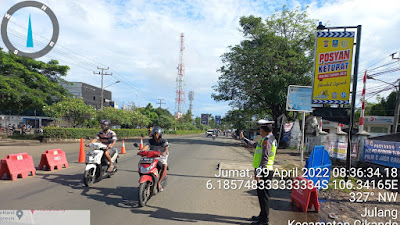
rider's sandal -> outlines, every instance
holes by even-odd
[[[161,187],[160,189],[159,187],[159,192],[161,192],[165,190]]]
[[[115,166],[110,166],[107,171],[109,173],[113,172],[115,168]],[[111,172],[110,170],[111,168]]]

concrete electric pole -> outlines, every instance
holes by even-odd
[[[157,99],[160,101],[156,103],[159,104],[160,104],[160,108],[162,108],[161,105],[163,104],[167,104],[162,102],[164,99]]]
[[[400,111],[400,78],[399,81],[397,88],[397,94],[396,105],[394,113],[394,123],[392,129],[392,133],[397,133],[398,124]]]
[[[112,75],[112,73],[104,73],[104,70],[109,70],[109,67],[105,68],[96,67],[100,70],[101,70],[101,74],[100,72],[92,72],[97,75],[101,75],[101,99],[100,110],[104,109],[103,108],[104,99],[103,94],[104,91],[103,86],[104,75]]]

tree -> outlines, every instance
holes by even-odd
[[[222,61],[224,65],[217,71],[221,73],[217,85],[213,87],[215,92],[211,96],[217,101],[230,101],[230,105],[242,110],[261,115],[270,114],[275,121],[282,113],[288,114],[285,109],[287,89],[288,85],[294,84],[301,85],[311,85],[312,61],[313,57],[315,21],[309,19],[305,10],[301,11],[297,10],[289,11],[284,6],[283,11],[274,14],[263,22],[262,18],[252,16],[240,18],[240,24],[245,40],[235,46],[229,46],[230,51],[222,55]]]
[[[96,112],[94,108],[85,104],[82,99],[73,98],[69,98],[49,106],[44,107],[44,112],[49,116],[55,118],[61,118],[66,121],[70,124],[70,126],[74,127],[80,126],[84,124],[86,120],[90,120],[94,116]]]
[[[397,96],[396,98],[397,93],[394,91],[393,91],[385,98],[377,98],[378,102],[378,103],[373,105],[371,108],[370,115],[381,116],[394,116],[395,106],[396,106],[396,102]]]
[[[149,118],[136,111],[126,110],[122,110],[116,109],[112,107],[106,107],[101,110],[97,111],[97,116],[96,116],[98,120],[106,119],[111,121],[112,125],[118,125],[122,127],[123,128],[136,128],[137,126],[142,127],[146,125],[150,122]]]
[[[10,53],[5,53],[0,47],[0,111],[11,111],[18,114],[28,110],[38,109],[40,112],[44,106],[51,104],[66,97],[71,97],[71,94],[58,83],[63,80],[62,77],[67,75],[67,73],[70,68],[67,66],[61,66],[55,59],[47,63],[24,57],[20,57]]]
[[[174,127],[174,119],[171,117],[165,116],[167,115],[161,115],[159,118],[157,125],[163,128],[164,129],[169,129]]]

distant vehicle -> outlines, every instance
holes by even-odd
[[[212,137],[214,133],[214,129],[208,129],[205,133],[206,137]]]

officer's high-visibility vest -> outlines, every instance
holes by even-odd
[[[273,170],[273,166],[275,158],[276,152],[276,146],[277,148],[276,140],[275,140],[272,142],[269,138],[265,137],[257,144],[257,146],[254,155],[253,162],[253,166],[254,168],[258,168],[260,165],[262,157],[263,143],[265,141],[270,141],[272,144],[271,154],[270,155],[266,166],[268,170]]]

